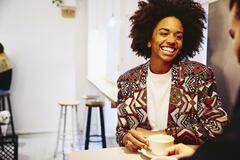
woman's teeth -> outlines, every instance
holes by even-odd
[[[174,49],[172,48],[166,47],[162,47],[162,50],[165,51],[170,52],[174,52]]]
[[[175,49],[176,48],[165,47],[161,47],[161,50],[165,53],[163,54],[172,55],[174,53]]]

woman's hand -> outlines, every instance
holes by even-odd
[[[151,135],[158,134],[166,134],[166,132],[164,131],[154,131],[148,130],[138,127],[136,129],[132,129],[124,136],[123,141],[125,145],[125,147],[129,150],[133,152],[137,152],[139,149],[143,148],[147,149],[148,147],[148,140],[146,138]]]
[[[148,146],[148,142],[145,137],[141,132],[134,129],[132,129],[123,137],[123,141],[124,143],[126,148],[131,151],[133,152],[137,152],[139,149],[143,148],[147,148]]]
[[[197,150],[192,148],[192,147],[185,145],[181,143],[180,143],[178,144],[177,144],[168,148],[167,147],[166,154],[168,156],[173,157],[177,159],[185,158],[187,157],[191,157],[195,152]]]

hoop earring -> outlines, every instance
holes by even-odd
[[[147,44],[148,49],[149,48],[151,48],[151,43],[149,41]]]

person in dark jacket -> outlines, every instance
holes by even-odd
[[[169,148],[166,154],[177,159],[198,160],[214,160],[239,159],[240,137],[240,90],[239,90],[234,110],[233,111],[230,125],[226,127],[222,135],[217,138],[216,142],[207,142],[199,147],[196,151],[190,147],[186,145],[182,144],[178,144]],[[229,33],[233,41],[233,49],[236,56],[239,64],[240,64],[240,0],[230,0],[229,6],[230,10],[230,26]]]
[[[4,52],[4,48],[2,44],[0,42],[0,95],[4,93],[4,92],[9,90],[11,85],[12,75],[12,67],[13,67],[11,63],[9,58],[8,57]]]

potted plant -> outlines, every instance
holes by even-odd
[[[56,6],[61,8],[62,16],[65,18],[73,18],[75,17],[76,9],[76,0],[52,0],[52,3],[56,5]]]
[[[63,0],[52,0],[52,4],[54,4],[59,7],[61,7],[63,4]]]

